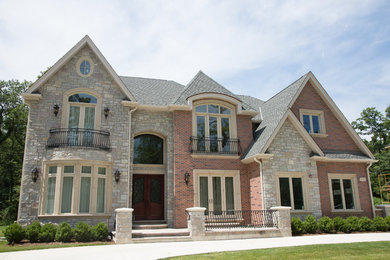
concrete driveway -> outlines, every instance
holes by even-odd
[[[335,235],[320,235],[296,237],[268,238],[253,239],[231,240],[206,241],[188,242],[152,243],[117,245],[95,246],[38,250],[4,253],[0,253],[0,260],[9,260],[13,259],[28,260],[56,260],[69,259],[73,260],[82,259],[102,259],[121,260],[127,259],[136,260],[157,259],[167,257],[194,254],[213,252],[242,250],[268,248],[320,244],[350,243],[355,242],[384,241],[390,241],[390,232],[386,233],[339,234]]]

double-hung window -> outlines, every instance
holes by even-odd
[[[307,131],[308,133],[313,134],[325,134],[325,127],[323,111],[315,110],[300,109],[300,115],[301,121],[304,127]]]
[[[360,208],[358,197],[356,175],[352,174],[328,174],[328,178],[331,197],[332,210],[359,210]]]
[[[295,174],[278,174],[277,180],[278,182],[278,188],[279,192],[278,197],[279,201],[279,205],[284,206],[290,206],[294,210],[304,210],[305,208],[304,186],[303,181],[304,183],[303,175],[299,173]]]

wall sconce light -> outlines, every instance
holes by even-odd
[[[116,183],[118,183],[120,179],[120,171],[117,169],[114,174],[115,179]]]
[[[32,178],[33,182],[36,182],[38,178],[39,174],[39,170],[36,166],[32,171],[31,174],[32,172]]]
[[[108,107],[107,107],[105,108],[104,109],[104,114],[105,118],[107,118],[109,114],[109,110],[110,111]]]
[[[187,186],[189,182],[189,180],[190,174],[186,171],[184,175],[184,180],[186,184]]]
[[[55,104],[53,107],[53,111],[55,116],[57,117],[59,111],[59,107],[60,108],[58,104]]]

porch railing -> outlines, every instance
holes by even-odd
[[[233,154],[238,155],[241,153],[240,140],[238,139],[234,139],[228,138],[230,139],[222,138],[201,138],[192,136],[191,138],[191,142],[190,146],[191,153],[205,153],[228,154]]]
[[[110,133],[107,131],[96,130],[92,129],[74,128],[60,128],[56,129],[51,129],[49,132],[49,138],[47,143],[47,147],[52,148],[69,146],[97,148],[106,150],[110,150]]]
[[[205,224],[206,230],[221,229],[247,228],[274,228],[278,227],[278,219],[276,210],[236,210],[232,211],[205,211],[206,217]]]

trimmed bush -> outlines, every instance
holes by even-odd
[[[387,227],[387,230],[390,231],[390,216],[386,216],[384,219],[386,223]]]
[[[387,231],[387,225],[385,221],[382,217],[378,216],[373,219],[373,224],[376,230],[379,231]]]
[[[350,228],[350,232],[357,231],[359,231],[359,226],[358,221],[359,223],[359,218],[355,216],[351,216],[346,219],[347,226],[348,224]]]
[[[321,217],[318,222],[319,229],[323,232],[328,233],[334,233],[335,231],[333,220],[326,216],[325,217]]]
[[[29,243],[34,243],[38,242],[39,236],[39,234],[41,230],[41,225],[38,221],[34,221],[34,222],[27,226],[26,231],[26,238],[31,242]]]
[[[333,219],[334,227],[336,232],[345,232],[346,220],[338,216]],[[348,233],[347,231],[346,233]]]
[[[91,227],[87,224],[83,222],[78,222],[75,227],[73,231],[74,237],[76,241],[81,242],[88,242],[92,240],[92,234]]]
[[[363,216],[365,217],[361,217],[358,222],[359,230],[360,231],[362,232],[367,231],[375,231],[375,228],[373,224],[373,221],[367,217]]]
[[[72,238],[73,234],[71,226],[67,223],[66,222],[62,222],[59,226],[57,231],[56,233],[55,240],[59,242],[70,242]]]
[[[101,222],[96,225],[97,226],[92,227],[93,240],[94,239],[96,241],[106,241],[108,236],[108,230],[107,225]]]
[[[9,245],[10,244],[18,243],[24,239],[25,235],[25,231],[21,225],[17,223],[13,223],[6,228],[4,232],[4,235]]]
[[[54,241],[57,229],[55,225],[50,223],[43,225],[39,234],[39,241],[42,242],[52,242]]]
[[[316,219],[313,215],[307,215],[304,222],[304,229],[306,233],[310,233],[311,234],[316,233],[318,229],[318,225]]]
[[[304,233],[304,225],[301,219],[299,218],[293,217],[291,220],[291,226],[292,232],[294,235],[298,235]]]

